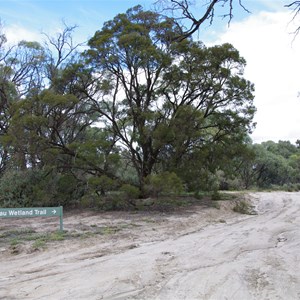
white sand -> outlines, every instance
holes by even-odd
[[[149,216],[128,216],[112,214],[99,215],[66,217],[65,224],[66,229],[79,223],[83,225],[94,224],[112,224],[123,223],[125,229],[114,235],[100,236],[90,238],[59,242],[49,246],[46,250],[30,253],[24,252],[14,256],[4,249],[0,253],[0,299],[71,299],[160,299],[164,300],[187,299],[239,300],[256,299],[281,299],[288,300],[300,299],[300,193],[292,193],[277,192],[250,194],[259,214],[254,216],[236,214],[226,209],[200,209],[184,214]]]

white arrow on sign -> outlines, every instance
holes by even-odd
[[[56,210],[53,210],[52,213],[55,214],[56,214]]]

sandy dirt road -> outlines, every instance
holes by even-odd
[[[237,214],[225,209],[201,208],[194,208],[184,213],[168,215],[151,215],[145,216],[120,214],[119,216],[107,214],[81,216],[80,222],[74,217],[66,217],[65,228],[79,222],[83,226],[99,226],[103,224],[123,224],[124,229],[112,235],[103,235],[80,240],[65,241],[49,246],[46,250],[29,253],[25,252],[13,256],[4,247],[0,253],[0,299],[150,299],[217,299],[243,300],[252,299],[300,299],[300,193],[254,193],[249,195],[259,214],[250,216]]]

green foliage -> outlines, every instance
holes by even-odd
[[[96,208],[106,211],[117,210],[123,210],[130,209],[134,206],[134,202],[131,201],[131,199],[128,199],[127,196],[122,193],[116,192],[105,195],[99,198],[96,204]]]
[[[183,185],[181,179],[173,172],[164,172],[157,174],[153,174],[147,177],[146,182],[145,189],[147,193],[147,194],[156,196],[157,198],[159,195],[166,194],[172,194],[179,195],[183,190]]]
[[[35,251],[42,249],[46,247],[46,242],[42,239],[37,239],[32,245],[32,250]]]
[[[30,176],[34,174],[29,174],[29,172],[12,171],[8,171],[1,177],[0,186],[0,207],[20,207],[31,206],[34,202],[31,197],[33,194],[33,185],[28,183],[35,181],[35,178],[30,178]]]
[[[31,170],[21,171],[11,170],[13,171],[8,171],[1,177],[0,184],[0,207],[20,207],[43,206],[74,205],[82,195],[83,191],[82,185],[71,175],[65,174],[61,174],[44,170]]]
[[[287,183],[289,184],[279,185],[271,185],[267,188],[270,189],[272,191],[278,191],[295,192],[299,192],[300,190],[300,183]]]
[[[124,193],[125,197],[128,199],[137,199],[140,195],[140,190],[136,187],[129,184],[123,184],[120,189],[121,192]]]
[[[102,210],[121,210],[131,208],[135,206],[135,199],[139,198],[140,194],[139,188],[129,184],[124,184],[118,188],[114,182],[110,178],[105,178],[105,183],[109,185],[107,185],[107,189],[103,189],[103,175],[99,178],[89,178],[89,189],[81,199],[79,205],[85,208],[96,208]],[[92,187],[92,183],[97,184]]]
[[[103,175],[98,177],[94,176],[89,178],[88,181],[89,189],[91,192],[95,192],[98,195],[103,194],[103,196],[106,192],[111,191],[116,189],[116,182],[112,179],[105,175]]]
[[[228,166],[221,179],[222,187],[229,190],[234,189],[255,188],[255,187],[271,189],[294,189],[291,187],[299,182],[299,165],[298,163],[299,149],[288,141],[280,141],[276,143],[272,141],[252,145],[249,141],[242,147],[240,145],[240,150],[234,158],[227,164]]]
[[[264,144],[254,146],[255,151],[256,155],[255,164],[255,169],[257,173],[257,185],[260,187],[267,187],[273,184],[278,185],[282,185],[286,183],[291,182],[293,173],[292,167],[288,164],[288,160],[278,153],[274,151],[270,151],[267,143],[262,143]]]
[[[219,188],[219,184],[220,184],[218,176],[212,172],[208,170],[204,169],[197,169],[191,174],[194,174],[188,184],[191,189],[195,191],[217,191]],[[197,176],[196,178],[193,176]]]
[[[124,14],[120,14],[103,26],[102,30],[96,32],[89,42],[90,49],[85,52],[85,56],[96,74],[105,71],[105,79],[110,78],[111,97],[103,97],[100,89],[93,99],[97,104],[93,109],[99,113],[103,122],[107,125],[122,144],[123,152],[137,175],[141,191],[146,178],[155,170],[159,172],[175,170],[178,175],[178,166],[183,168],[187,160],[193,165],[200,156],[213,155],[214,148],[221,144],[225,147],[232,144],[230,137],[235,136],[236,143],[252,126],[252,120],[255,109],[253,105],[253,85],[242,77],[245,61],[231,44],[210,47],[206,47],[201,43],[188,40],[172,43],[170,38],[181,33],[175,21],[150,11],[145,11],[139,6],[129,10]],[[213,174],[216,167],[210,165],[203,168],[209,174]],[[98,75],[97,79],[99,84],[104,81]],[[183,176],[185,182],[189,181]]]

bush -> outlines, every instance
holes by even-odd
[[[9,170],[0,178],[0,207],[21,207],[44,206],[72,205],[83,195],[83,187],[76,178],[69,174],[62,174],[58,173],[53,170],[27,170],[23,171],[17,170]]]
[[[218,190],[220,186],[220,182],[219,175],[203,169],[204,170],[200,170],[199,175],[199,176],[197,179],[197,184],[194,188],[195,190],[202,191],[210,192],[212,191],[216,191]]]
[[[99,177],[97,176],[90,177],[88,180],[89,189],[90,193],[95,193],[98,195],[102,194],[103,195],[107,192],[112,190],[115,189],[116,185],[116,182],[112,179],[105,175],[103,175]]]
[[[139,197],[140,196],[140,192],[138,188],[129,184],[123,184],[120,189],[120,190],[124,195],[126,199],[135,199]]]
[[[122,194],[118,192],[113,192],[115,193],[110,193],[106,195],[99,197],[96,203],[96,208],[101,210],[108,211],[121,210],[128,209],[128,200],[126,200]]]
[[[177,195],[183,192],[183,185],[181,179],[173,172],[164,172],[159,174],[154,174],[147,177],[145,189],[147,194],[158,197],[159,195],[164,194],[168,195],[169,194],[175,194]]]
[[[245,186],[242,180],[238,178],[233,178],[235,179],[228,179],[227,182],[228,186],[228,190],[234,190],[232,191],[240,190],[244,189]]]
[[[35,176],[29,172],[25,171],[21,172],[22,171],[11,170],[13,171],[8,171],[1,177],[0,184],[0,207],[7,207],[32,206],[33,202],[32,196],[33,194],[33,188],[36,181]]]
[[[221,200],[221,195],[218,191],[214,191],[211,195],[211,200]]]

